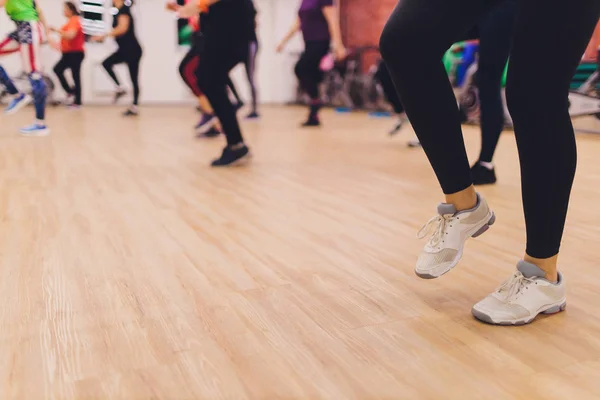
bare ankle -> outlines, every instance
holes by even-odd
[[[535,265],[544,271],[546,274],[545,278],[553,282],[558,280],[557,265],[558,254],[552,257],[548,258],[537,258],[529,256],[526,253],[523,259],[527,262]]]
[[[456,207],[457,211],[468,210],[474,208],[477,204],[477,195],[473,184],[467,188],[461,191],[451,194],[445,195],[446,203],[452,204]]]

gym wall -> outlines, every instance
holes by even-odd
[[[398,0],[376,0],[372,1],[356,0],[340,0],[341,30],[345,45],[349,48],[365,46],[378,46],[379,38],[385,24],[387,20]],[[377,55],[373,53],[366,55],[362,65],[367,68],[373,63]]]
[[[147,104],[168,104],[191,103],[195,101],[179,77],[178,65],[188,48],[178,46],[177,23],[175,16],[164,9],[165,0],[138,0],[133,10],[136,18],[136,31],[144,50],[141,68],[141,102]],[[265,103],[284,103],[295,99],[296,79],[293,72],[295,57],[289,54],[277,55],[274,50],[278,41],[285,33],[296,16],[300,0],[254,0],[259,13],[258,22],[258,35],[261,42],[257,68],[257,84],[260,89],[260,102]],[[103,59],[117,48],[114,41],[110,40],[102,44],[90,43],[86,44],[86,57],[82,70],[84,103],[89,104],[111,104],[113,87],[100,65]],[[62,0],[36,0],[45,14],[50,26],[59,27],[64,24]],[[52,68],[61,56],[58,52],[44,45],[42,55],[45,73],[55,79]],[[243,67],[237,67],[231,74],[243,99],[250,99],[249,90]],[[20,73],[20,60],[18,54],[0,57],[0,61],[10,74]],[[0,14],[0,38],[14,29],[14,23],[10,21],[2,10]],[[288,46],[288,51],[300,51],[302,47],[302,40],[298,37]],[[123,77],[122,82],[127,85],[127,69],[120,65],[117,69],[118,75]],[[108,27],[112,19],[108,6],[105,18]],[[105,4],[111,4],[110,0],[106,0]]]
[[[378,45],[380,34],[389,16],[399,0],[375,0],[371,1],[357,0],[340,0],[341,20],[341,27],[342,33],[346,46],[350,48],[354,47],[374,45]],[[600,43],[600,21],[584,57],[588,61],[596,60]],[[371,65],[375,55],[368,55],[364,61],[363,65]]]

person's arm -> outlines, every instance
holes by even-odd
[[[6,0],[0,0],[0,8],[5,6],[6,2],[8,1]]]
[[[49,33],[50,32],[45,15],[42,11],[37,4],[34,3],[35,8],[38,15],[39,22],[40,22],[43,28],[45,33],[46,39],[48,39]]]
[[[117,22],[117,26],[107,34],[98,36],[93,36],[92,39],[97,42],[103,42],[106,38],[111,37],[116,38],[121,36],[125,34],[129,30],[130,22],[131,24],[130,16],[126,14],[123,14],[118,16]]]
[[[300,20],[301,19],[297,18],[296,19],[286,35],[282,40],[277,47],[277,52],[281,52],[284,48],[289,40],[299,31],[301,26],[300,24]]]
[[[38,15],[39,22],[47,29],[48,25],[47,26],[47,21],[45,17],[45,15],[39,7],[39,6],[36,5],[36,11]]]
[[[335,6],[326,6],[322,8],[325,18],[327,21],[332,40],[333,49],[337,60],[343,60],[346,56],[346,50],[343,44],[341,33],[338,10]]]
[[[127,33],[129,29],[131,21],[130,16],[126,14],[122,15],[119,15],[117,21],[117,26],[105,36],[108,37],[112,37],[116,38],[121,36]]]
[[[57,31],[61,38],[68,40],[73,40],[77,35],[78,31],[74,29],[72,30],[68,30],[63,32],[61,31]]]

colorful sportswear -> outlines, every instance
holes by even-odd
[[[5,6],[6,12],[10,19],[17,22],[37,22],[39,18],[38,14],[34,0],[7,0]]]

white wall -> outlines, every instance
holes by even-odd
[[[177,46],[176,21],[174,15],[164,10],[165,0],[138,0],[134,8],[137,34],[144,49],[144,55],[141,67],[141,102],[149,104],[194,102],[193,97],[181,81],[178,72],[179,62],[188,49]],[[288,54],[278,55],[274,50],[277,43],[286,32],[296,15],[300,0],[254,0],[259,13],[258,20],[258,33],[260,44],[260,51],[257,66],[257,81],[261,103],[283,103],[291,100],[295,97],[296,80],[293,74],[294,57]],[[86,55],[82,72],[84,102],[88,104],[105,104],[111,102],[113,86],[100,65],[103,59],[117,48],[112,41],[102,44],[87,44]],[[62,13],[62,2],[58,0],[37,0],[51,26],[59,27],[65,22]],[[249,99],[249,90],[243,66],[238,66],[232,72],[232,77],[241,95],[245,100]],[[52,68],[60,57],[59,53],[46,46],[42,50],[42,58],[46,73],[53,77]],[[20,71],[20,61],[18,55],[0,57],[0,63],[12,74]],[[14,28],[14,24],[1,11],[0,20],[0,35],[4,35]],[[302,42],[299,34],[288,46],[287,51],[302,51]],[[127,85],[128,75],[126,67],[118,66],[117,72],[123,84]],[[107,15],[107,22],[111,20],[111,16]]]

